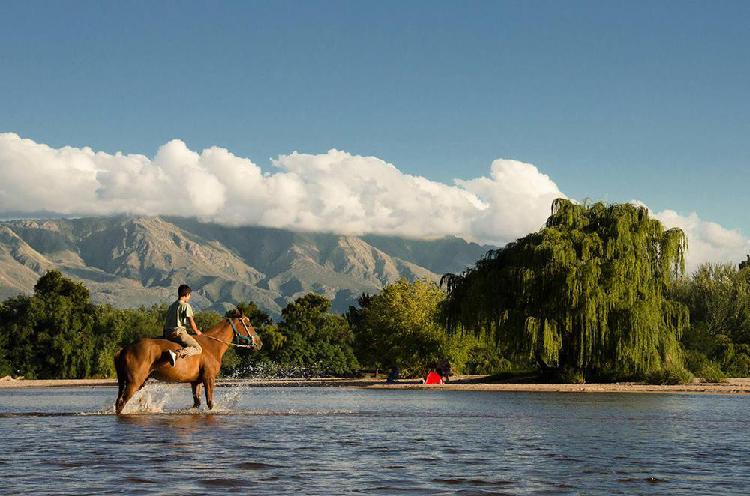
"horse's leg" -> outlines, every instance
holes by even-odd
[[[124,397],[124,393],[126,386],[125,379],[118,376],[118,394],[117,399],[115,405],[116,413],[118,414],[122,411],[125,402]]]
[[[123,367],[123,374],[122,374],[124,386],[122,393],[118,398],[116,405],[116,413],[120,414],[130,399],[144,386],[149,374],[149,369],[145,365],[140,365],[133,370]]]
[[[118,391],[116,404],[117,402],[118,404],[123,396],[123,393],[125,389],[125,384],[126,386],[124,374],[120,374],[118,370],[117,381],[118,379]]]
[[[137,383],[132,382],[128,382],[125,387],[122,395],[118,398],[116,406],[116,413],[119,414],[121,413],[127,403],[140,388],[138,387]]]
[[[199,382],[195,382],[191,383],[193,395],[194,405],[193,403],[193,408],[199,408],[201,403],[200,398],[200,389],[201,383]]]
[[[213,389],[214,391],[215,378],[211,377],[204,377],[203,382],[208,409],[213,409]]]
[[[122,400],[126,382],[126,372],[124,366],[122,354],[122,349],[115,354],[114,361],[115,368],[117,376],[118,386],[118,392],[115,407],[118,414],[122,410]]]
[[[118,376],[118,394],[117,399],[115,405],[116,414],[120,414],[124,407],[126,401],[124,397],[125,383],[124,379],[120,379]]]

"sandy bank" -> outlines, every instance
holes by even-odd
[[[327,378],[305,379],[227,379],[219,380],[218,386],[283,387],[344,387],[365,389],[415,390],[476,391],[503,392],[554,392],[577,393],[697,393],[724,394],[750,394],[750,378],[731,378],[723,383],[703,383],[696,381],[692,384],[678,385],[653,385],[637,383],[591,384],[546,384],[482,383],[482,377],[459,377],[447,385],[426,385],[407,380],[396,384],[385,384],[382,379],[347,379]],[[18,380],[3,378],[0,382],[0,388],[57,387],[75,387],[116,386],[115,379],[45,380]]]
[[[437,386],[418,384],[404,384],[392,385],[378,384],[367,387],[374,389],[430,389],[437,388],[445,390],[478,391],[511,392],[536,392],[543,393],[547,392],[566,393],[690,393],[729,394],[750,394],[750,379],[742,378],[732,378],[723,383],[704,383],[696,382],[691,384],[677,385],[653,385],[638,383],[592,384],[522,384],[500,383],[451,383]]]

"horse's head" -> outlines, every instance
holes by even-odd
[[[239,341],[239,344],[247,344],[251,346],[256,350],[260,350],[263,344],[261,339],[252,325],[249,318],[243,315],[241,311],[237,310],[228,318],[232,324],[233,330],[235,334],[235,341]]]

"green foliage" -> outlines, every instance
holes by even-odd
[[[673,297],[688,306],[691,318],[691,327],[683,334],[682,343],[687,351],[688,357],[702,355],[711,365],[709,366],[700,361],[693,360],[691,371],[702,378],[704,374],[713,374],[713,378],[721,378],[722,374],[737,377],[750,377],[750,266],[743,262],[740,269],[728,264],[704,264],[689,278],[684,278],[672,289]]]
[[[92,305],[85,286],[65,278],[59,272],[53,271],[42,276],[36,286],[34,295],[11,298],[0,304],[0,374],[23,375],[28,378],[62,378],[111,377],[115,375],[113,357],[118,349],[143,337],[161,337],[167,306],[163,305],[133,309],[118,309],[108,305]],[[252,302],[240,304],[240,308],[248,315],[264,341],[262,352],[230,348],[224,358],[224,372],[236,374],[261,365],[280,372],[294,369],[306,374],[352,374],[359,368],[351,347],[352,334],[344,317],[329,313],[331,303],[323,297],[311,294],[295,301],[284,310],[282,323],[278,326]],[[196,312],[195,319],[198,327],[205,330],[219,322],[224,317],[213,311]]]
[[[426,281],[417,281],[411,282],[404,279],[385,287],[378,295],[360,298],[361,309],[350,308],[347,316],[350,323],[355,329],[355,345],[357,356],[361,363],[370,368],[382,369],[398,366],[404,374],[422,374],[435,363],[447,358],[449,345],[446,332],[439,322],[440,316],[440,305],[446,296],[436,284]]]
[[[107,305],[96,306],[91,303],[88,290],[81,284],[65,278],[59,271],[49,271],[38,280],[33,296],[20,296],[8,299],[0,305],[0,369],[29,378],[64,378],[109,377],[114,376],[113,357],[116,350],[140,337],[161,335],[166,306],[135,309],[116,309]]]
[[[8,354],[8,336],[4,333],[0,332],[0,377],[5,377],[6,375],[10,375],[14,374]],[[3,312],[0,310],[0,314]]]
[[[688,370],[697,377],[701,378],[704,382],[715,383],[726,381],[726,375],[722,370],[721,365],[708,359],[706,355],[696,350],[687,350],[685,354],[685,362]]]
[[[101,305],[96,307],[94,332],[95,338],[94,354],[91,375],[98,377],[112,377],[116,375],[113,362],[113,357],[116,351],[122,347],[133,342],[142,337],[161,337],[166,313],[167,305],[156,305],[149,307],[142,307],[135,309],[118,309],[108,305]]]
[[[736,353],[727,361],[723,364],[723,369],[727,376],[732,377],[750,377],[750,345],[740,344],[735,347]]]
[[[511,362],[503,357],[502,351],[493,340],[488,339],[484,336],[477,336],[470,333],[456,332],[448,336],[448,356],[454,373],[470,375],[490,375],[510,371],[513,367]]]
[[[693,379],[693,375],[683,367],[679,366],[667,366],[650,373],[646,378],[647,382],[651,384],[662,385],[668,385],[685,384],[690,383]]]
[[[685,235],[678,229],[664,230],[659,222],[649,217],[647,209],[630,204],[575,204],[567,200],[556,200],[545,228],[490,253],[461,275],[446,274],[443,279],[449,294],[445,307],[450,328],[486,329],[516,357],[534,359],[543,372],[575,379],[579,372],[583,378],[621,378],[644,377],[662,370],[672,372],[682,368],[679,338],[688,325],[689,318],[686,306],[668,298],[667,293],[674,279],[684,271]]]
[[[305,375],[346,375],[353,374],[360,367],[352,349],[353,335],[347,321],[341,316],[330,313],[331,302],[322,296],[310,293],[289,304],[282,312],[282,320],[278,327],[278,331],[285,339],[274,336],[277,344],[282,341],[284,345],[271,353],[272,358],[288,370],[296,370]]]
[[[559,378],[560,382],[574,384],[582,384],[586,382],[583,372],[581,370],[572,368],[562,368],[559,373]]]
[[[197,326],[201,331],[209,329],[219,323],[223,318],[220,314],[214,311],[207,310],[209,311],[201,311],[195,312],[194,316],[194,320]]]
[[[91,358],[94,348],[94,306],[90,303],[88,290],[81,284],[65,279],[58,271],[50,271],[40,278],[35,287],[34,296],[20,296],[5,301],[0,309],[0,318],[6,343],[13,346],[2,354],[15,373],[31,378],[54,378],[58,377],[73,378],[88,377],[92,372]]]

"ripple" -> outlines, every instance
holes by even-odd
[[[209,479],[201,479],[197,482],[207,488],[237,488],[246,487],[254,484],[249,481],[237,479],[219,478],[213,478]]]
[[[515,484],[515,482],[510,480],[489,480],[479,479],[457,478],[452,478],[442,479],[439,478],[431,480],[434,482],[451,485],[467,484],[473,486],[506,486]]]
[[[155,484],[158,482],[153,480],[147,479],[141,477],[133,476],[129,476],[124,479],[125,482],[137,484]]]
[[[232,465],[236,468],[247,470],[264,470],[277,468],[281,468],[283,466],[257,462],[242,462]]]

